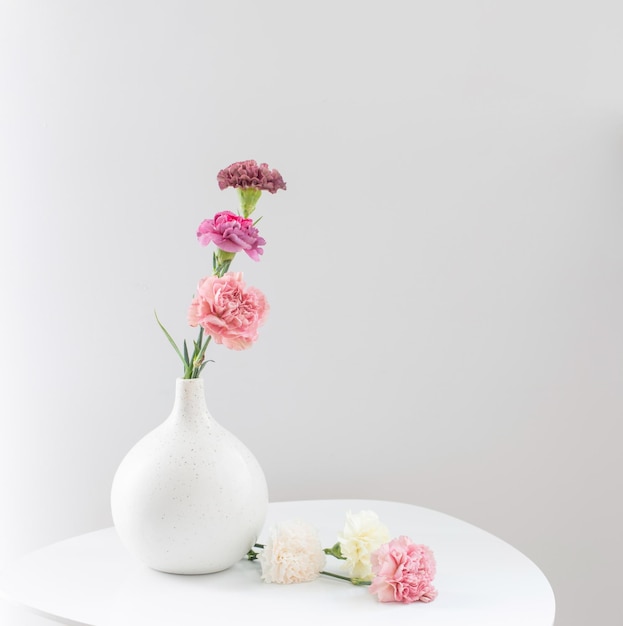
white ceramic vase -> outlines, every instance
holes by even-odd
[[[114,477],[111,494],[111,505],[114,524],[122,542],[129,551],[153,569],[176,574],[204,574],[226,569],[245,556],[256,541],[265,520],[268,502],[268,491],[264,474],[255,457],[243,443],[214,420],[208,411],[202,379],[177,379],[174,405],[170,416],[159,426],[138,442],[123,459]]]

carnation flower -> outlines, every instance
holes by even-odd
[[[216,342],[234,350],[242,350],[250,347],[257,340],[259,327],[264,321],[269,309],[268,304],[262,292],[254,287],[247,288],[242,278],[242,273],[227,273],[223,276],[207,276],[199,282],[196,294],[191,303],[188,315],[190,326],[201,326]]]
[[[279,523],[271,528],[269,538],[258,558],[262,571],[262,578],[265,582],[286,584],[312,581],[317,578],[324,566],[326,558],[316,529],[305,522],[296,520]]]
[[[418,601],[427,602],[434,600],[437,595],[437,591],[432,584],[436,571],[436,563],[432,552],[427,546],[415,544],[406,536],[401,536],[383,545],[371,555],[372,570],[375,576],[370,588],[370,592],[376,595],[381,602],[396,602],[409,603]]]
[[[213,242],[219,249],[229,253],[235,253],[243,251],[254,261],[259,261],[260,255],[264,253],[262,247],[267,242],[259,236],[257,228],[254,227],[251,219],[241,217],[229,211],[218,212],[212,219],[203,220],[198,228],[197,237],[201,245],[206,246]]]
[[[261,191],[268,191],[274,194],[280,189],[286,190],[286,185],[280,173],[275,169],[271,170],[266,163],[257,164],[256,160],[248,160],[237,162],[223,169],[218,173],[217,178],[220,189],[222,190],[228,187],[241,188],[255,188]]]
[[[280,173],[275,169],[271,170],[266,163],[257,164],[256,160],[247,160],[234,163],[218,173],[217,180],[221,190],[230,187],[236,188],[240,199],[243,215],[246,219],[253,212],[262,192],[267,191],[273,194],[281,189],[286,190],[286,185]]]
[[[371,580],[373,575],[370,558],[370,554],[391,538],[386,526],[381,523],[376,513],[372,511],[362,511],[355,515],[349,511],[346,516],[346,521],[342,534],[338,536],[341,556],[346,559],[345,566],[348,570],[351,577],[364,580]]]

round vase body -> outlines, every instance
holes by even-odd
[[[213,419],[206,406],[202,379],[177,379],[175,401],[171,414],[162,424],[139,441],[123,459],[114,477],[111,494],[111,506],[114,525],[122,542],[128,550],[151,568],[165,572],[181,574],[202,574],[220,571],[229,567],[242,558],[255,543],[264,523],[268,504],[268,493],[264,473],[254,456],[242,442]]]

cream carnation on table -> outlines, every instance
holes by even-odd
[[[269,538],[258,558],[262,571],[261,577],[265,582],[287,584],[313,581],[317,577],[325,565],[326,559],[317,530],[306,522],[298,520],[291,520],[276,525],[271,529]]]
[[[341,554],[345,561],[345,567],[351,577],[367,580],[371,580],[373,576],[370,555],[382,545],[390,540],[390,533],[386,526],[382,524],[375,512],[365,510],[354,515],[350,510],[346,515],[346,521],[343,531],[338,537]]]

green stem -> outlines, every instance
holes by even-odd
[[[362,579],[356,578],[352,578],[345,576],[326,571],[321,571],[320,574],[332,577],[349,582],[354,585],[360,586],[363,585],[370,585],[372,581],[367,581]]]
[[[252,549],[251,549],[246,553],[246,558],[251,561],[257,560],[259,553]],[[256,548],[264,549],[265,548],[264,544],[255,543],[253,547]]]

